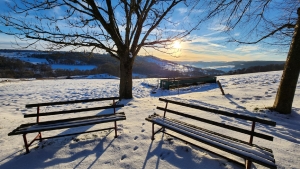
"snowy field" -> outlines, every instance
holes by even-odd
[[[211,168],[215,169],[232,168],[240,168],[240,166],[198,148],[189,145],[160,133],[156,135],[156,139],[151,142],[151,124],[144,119],[155,112],[161,114],[155,107],[165,105],[157,100],[162,97],[193,104],[205,106],[217,109],[269,119],[277,122],[277,127],[266,127],[262,125],[257,125],[256,131],[274,136],[274,142],[266,141],[255,137],[253,143],[273,149],[278,168],[300,168],[300,81],[298,83],[293,105],[293,112],[289,115],[282,115],[275,112],[270,112],[264,108],[273,105],[274,100],[281,76],[281,71],[276,72],[260,73],[242,75],[224,76],[218,77],[223,86],[226,96],[222,95],[216,84],[189,87],[178,90],[164,91],[158,90],[156,94],[151,94],[152,87],[158,85],[158,79],[134,79],[133,90],[134,99],[120,101],[126,106],[117,111],[126,113],[127,120],[118,122],[118,138],[114,138],[114,132],[98,132],[46,140],[40,143],[36,142],[30,147],[31,152],[26,155],[21,135],[13,136],[6,135],[21,124],[34,121],[35,119],[23,119],[23,113],[34,113],[36,109],[26,109],[25,105],[31,103],[60,101],[93,98],[118,96],[119,80],[115,79],[92,79],[46,80],[4,82],[0,83],[0,168],[6,169],[29,168],[116,168],[149,169],[184,168],[188,169],[199,168]],[[204,117],[228,124],[235,125],[245,128],[250,128],[250,123],[232,118],[225,117],[210,113],[206,113]],[[74,131],[74,129],[68,129],[48,132],[44,132],[43,136],[51,136]],[[236,133],[235,137],[248,141],[249,136]],[[78,130],[86,130],[98,126],[79,127]],[[178,107],[178,111],[185,112],[186,108]],[[254,163],[253,168],[265,168]],[[49,111],[50,108],[41,108],[41,112]],[[68,108],[74,108],[79,105],[68,105]],[[94,104],[86,104],[85,107],[92,107]],[[218,127],[209,127],[218,131]],[[53,109],[64,109],[62,106]],[[203,113],[198,114],[202,118]]]

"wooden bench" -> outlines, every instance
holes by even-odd
[[[273,141],[273,137],[265,134],[259,133],[254,131],[256,123],[260,123],[265,125],[276,126],[276,122],[259,118],[238,114],[236,114],[220,110],[217,110],[206,107],[195,105],[159,98],[160,101],[166,102],[165,107],[157,107],[158,110],[164,111],[163,116],[159,115],[155,113],[149,116],[146,120],[152,123],[152,140],[154,140],[154,135],[159,132],[162,132],[190,144],[201,148],[205,150],[219,155],[224,158],[242,165],[247,169],[251,167],[251,161],[270,168],[277,168],[275,162],[274,156],[272,150],[270,149],[253,144],[253,138],[254,136],[259,138],[268,140]],[[203,118],[174,110],[169,109],[168,106],[170,103],[188,108],[197,109],[196,111],[200,110],[215,113],[224,116],[236,118],[253,122],[250,130],[245,129],[210,120],[206,118]],[[166,112],[174,114],[186,118],[186,120],[194,120],[206,123],[245,134],[250,135],[250,141],[248,142],[232,137],[235,134],[229,134],[232,136],[229,136],[212,131],[187,123],[182,120],[178,120],[166,117]],[[217,153],[209,148],[203,148],[198,145],[191,143],[197,141],[213,147],[222,151]],[[228,157],[225,152],[229,153],[242,158],[245,159],[245,163],[235,159]],[[161,126],[161,128],[154,132],[154,124]],[[175,136],[174,132],[184,136]],[[168,133],[167,130],[173,131]],[[188,141],[189,139],[195,141]]]
[[[37,107],[37,112],[34,114],[25,114],[24,118],[36,117],[36,122],[26,124],[22,124],[14,130],[7,135],[9,136],[22,134],[26,150],[26,153],[29,153],[29,148],[31,144],[35,141],[52,138],[67,136],[72,135],[76,135],[84,133],[88,133],[106,130],[115,130],[115,137],[117,137],[117,123],[115,122],[122,120],[126,120],[125,112],[116,113],[116,108],[123,107],[125,105],[117,105],[115,101],[119,99],[119,97],[113,97],[109,98],[101,98],[82,100],[64,101],[58,102],[54,102],[31,104],[27,104],[25,108],[30,108]],[[41,132],[62,129],[78,127],[82,126],[93,125],[102,123],[106,123],[108,122],[114,122],[114,127],[111,127],[94,130],[67,134],[54,136],[50,137],[42,137]],[[69,110],[46,112],[40,113],[40,106],[51,106],[72,104],[79,103],[95,102],[104,101],[112,101],[111,105],[99,107],[84,108]],[[91,115],[87,116],[83,114],[81,117],[75,117],[77,118],[71,117],[62,119],[61,115],[64,114],[77,113],[98,110],[102,110],[105,109],[112,109],[111,113],[103,115]],[[39,117],[49,116],[53,117],[55,115],[60,115],[58,120],[50,120],[41,122]],[[38,133],[36,137],[29,143],[27,142],[26,133]]]

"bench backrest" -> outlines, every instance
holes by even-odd
[[[52,102],[42,103],[32,104],[28,104],[24,107],[29,108],[37,107],[37,113],[33,114],[24,114],[24,118],[35,117],[37,117],[37,123],[39,123],[39,117],[41,116],[45,116],[62,114],[73,113],[91,111],[105,109],[113,108],[113,114],[117,113],[116,112],[116,108],[123,107],[125,106],[123,105],[117,105],[115,100],[121,99],[118,97],[111,97],[109,98],[98,98],[92,99],[78,100],[68,101]],[[111,106],[94,107],[90,108],[86,108],[69,110],[58,111],[50,112],[40,113],[40,107],[44,106],[48,106],[61,105],[68,104],[83,103],[101,101],[108,101],[106,100],[111,100],[113,101],[111,105]]]
[[[232,113],[220,110],[212,109],[210,108],[197,105],[193,105],[176,101],[160,98],[158,99],[161,101],[167,102],[165,108],[161,107],[157,107],[157,109],[164,111],[164,117],[166,116],[166,112],[171,113],[178,115],[196,120],[210,124],[228,129],[246,134],[250,135],[250,138],[249,143],[252,144],[253,138],[253,136],[268,140],[273,141],[273,137],[265,134],[255,132],[254,130],[255,126],[255,123],[258,122],[262,124],[273,126],[276,126],[276,122],[269,120],[238,114]],[[245,120],[252,121],[252,123],[251,130],[247,130],[221,123],[195,116],[169,109],[168,108],[168,103],[170,103],[195,109],[214,113],[223,115],[225,116],[237,118]]]

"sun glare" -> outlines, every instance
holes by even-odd
[[[173,47],[177,49],[180,49],[181,47],[181,45],[179,41],[175,41],[174,43],[173,41]]]

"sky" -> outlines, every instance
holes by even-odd
[[[156,51],[150,48],[142,49],[139,53],[139,55],[153,55],[165,59],[173,61],[240,61],[263,60],[272,60],[281,61],[286,60],[288,46],[286,47],[280,48],[272,46],[268,46],[260,43],[251,45],[241,45],[234,43],[228,43],[229,36],[223,32],[225,26],[219,18],[214,18],[201,24],[198,30],[193,31],[188,37],[188,41],[177,41],[172,50],[176,52],[171,55]],[[193,18],[188,16],[188,8],[183,4],[179,4],[174,10],[173,14],[169,19],[182,25],[190,22]],[[13,43],[17,41],[20,42],[13,36],[11,36],[0,33],[0,49],[9,49],[17,47]],[[12,2],[9,0],[0,0],[0,14],[6,13],[7,8],[6,2]],[[55,8],[50,15],[62,15],[63,8]],[[235,30],[233,36],[238,39],[242,36],[242,30]],[[195,10],[194,14],[199,15],[205,14],[205,10]],[[168,31],[172,32],[180,31],[179,27],[175,30],[170,27]],[[0,25],[0,30],[7,30],[7,26]],[[40,46],[37,47],[42,49]]]

